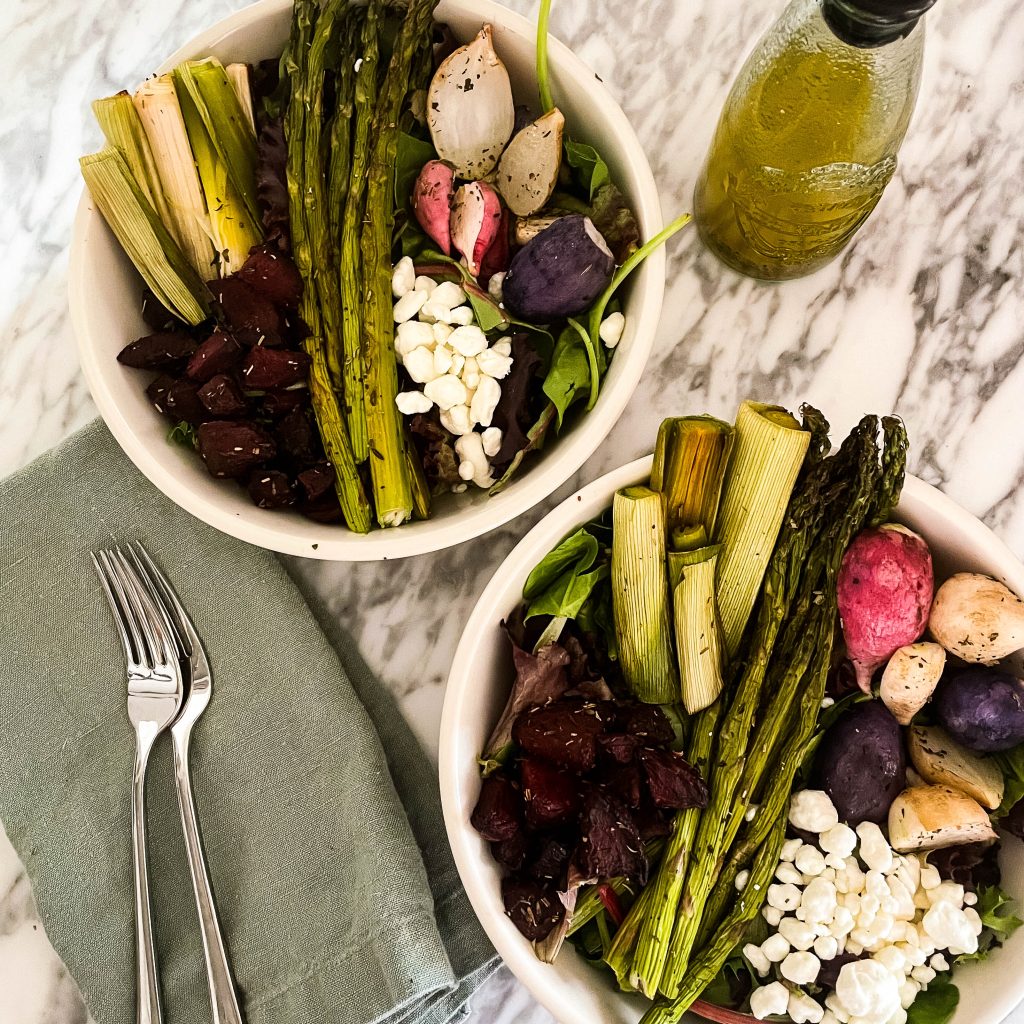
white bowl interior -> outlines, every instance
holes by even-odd
[[[653,343],[664,290],[665,258],[662,250],[652,255],[622,288],[627,326],[594,409],[547,447],[503,493],[491,498],[477,488],[439,501],[430,520],[359,537],[340,526],[320,526],[295,513],[256,509],[241,488],[209,477],[197,455],[165,440],[169,424],[152,409],[144,394],[145,376],[116,362],[116,354],[127,342],[147,331],[138,312],[141,282],[85,192],[74,225],[70,279],[71,311],[85,376],[103,418],[127,454],[150,480],[187,511],[229,534],[273,550],[325,559],[368,560],[401,557],[449,546],[502,525],[543,499],[579,468],[613,426],[636,387]],[[661,229],[660,201],[650,168],[629,121],[596,76],[562,44],[552,41],[549,55],[554,93],[574,136],[598,147],[634,208],[645,239]],[[289,0],[263,0],[219,22],[175,53],[159,70],[167,70],[181,60],[211,54],[225,61],[256,61],[278,55],[287,39],[291,8]],[[437,13],[460,39],[469,39],[488,21],[493,25],[496,49],[510,70],[517,101],[536,105],[533,24],[489,0],[441,0]]]
[[[512,679],[508,644],[499,624],[521,601],[522,588],[531,569],[563,537],[602,512],[617,489],[649,479],[650,457],[625,465],[569,497],[538,524],[509,555],[479,599],[457,649],[447,687],[440,737],[440,786],[447,830],[458,869],[476,912],[499,954],[538,1000],[563,1024],[635,1024],[648,1004],[643,998],[618,993],[608,975],[595,970],[567,943],[554,966],[539,962],[529,944],[504,914],[499,891],[500,871],[486,844],[468,822],[479,792],[480,780],[476,760],[506,700]],[[1024,567],[993,533],[940,492],[915,478],[907,478],[897,518],[927,538],[940,576],[956,571],[981,571],[1004,581],[1015,593],[1024,594]],[[958,969],[955,976],[962,996],[953,1024],[998,1024],[1024,996],[1024,972],[1011,969],[1024,963],[1024,932],[1023,928],[986,961]],[[1024,904],[1024,844],[1011,839],[1002,848],[1003,886]]]

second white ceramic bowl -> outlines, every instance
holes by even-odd
[[[447,831],[461,878],[483,927],[509,968],[562,1024],[635,1024],[649,1004],[641,997],[617,992],[608,976],[587,964],[568,943],[552,966],[538,961],[531,945],[504,914],[499,888],[501,872],[488,847],[468,821],[481,787],[477,758],[506,700],[512,680],[510,649],[500,624],[521,601],[523,586],[531,570],[562,538],[609,508],[615,490],[649,480],[651,461],[649,457],[614,470],[565,500],[536,526],[508,556],[478,600],[457,649],[447,687],[440,737],[440,787]],[[896,518],[927,538],[940,578],[956,571],[979,571],[1000,579],[1015,592],[1024,595],[1024,567],[990,530],[936,489],[912,477],[907,479]],[[952,1024],[999,1024],[1024,996],[1024,928],[985,961],[957,969],[955,978],[962,997]],[[1001,859],[1004,888],[1024,905],[1024,844],[1012,839],[1004,844]]]
[[[322,526],[293,513],[257,509],[240,487],[210,477],[196,454],[166,441],[169,423],[152,409],[144,393],[145,376],[116,362],[116,355],[125,344],[147,331],[139,315],[141,281],[85,192],[75,222],[71,248],[70,307],[84,373],[102,417],[131,460],[162,491],[194,516],[233,536],[268,549],[315,558],[351,561],[396,558],[449,547],[502,525],[532,507],[568,479],[594,451],[617,420],[636,387],[651,350],[661,310],[666,263],[663,251],[655,252],[633,275],[622,293],[627,326],[595,407],[530,461],[509,487],[494,497],[475,489],[437,501],[432,519],[359,536],[338,525]],[[623,112],[592,71],[564,45],[552,39],[549,56],[554,94],[574,137],[591,144],[601,152],[636,213],[644,239],[653,236],[662,226],[657,188],[637,136]],[[287,39],[291,14],[291,0],[262,0],[214,25],[173,54],[158,70],[166,71],[183,60],[212,54],[224,61],[258,61],[279,55]],[[469,40],[486,21],[493,25],[495,48],[509,69],[517,97],[524,101],[535,97],[535,27],[524,18],[489,0],[440,0],[436,18],[448,23],[458,40]]]

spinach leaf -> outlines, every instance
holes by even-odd
[[[463,288],[467,293],[477,323],[485,333],[503,330],[511,323],[511,319],[494,301],[488,294],[477,286],[466,281]]]
[[[611,589],[607,579],[598,582],[580,609],[576,619],[581,630],[586,634],[603,637],[607,658],[613,662],[618,660],[617,639],[614,626]]]
[[[921,992],[907,1011],[907,1024],[946,1024],[954,1016],[959,1000],[959,990],[948,979],[948,974],[939,974],[925,991]]]
[[[592,200],[598,189],[610,180],[610,173],[606,163],[594,148],[586,144],[567,139],[564,145],[566,160],[577,172],[575,177],[583,192]]]
[[[428,142],[401,131],[398,137],[395,167],[394,194],[396,209],[404,210],[409,202],[414,183],[423,165],[436,156],[433,146]]]
[[[566,538],[543,558],[531,572],[523,589],[524,600],[531,601],[546,590],[571,567],[579,571],[586,571],[593,566],[598,556],[599,546],[597,539],[583,527]]]
[[[608,577],[610,568],[606,561],[592,570],[599,553],[599,543],[584,527],[561,543],[540,562],[531,573],[524,588],[524,597],[529,603],[525,617],[528,619],[537,615],[547,615],[571,619],[576,617],[598,583]]]
[[[565,413],[574,402],[589,395],[591,384],[591,359],[587,346],[575,328],[570,325],[563,329],[555,345],[549,369],[545,378],[542,389],[555,407],[557,414],[557,426],[561,427]]]
[[[1024,797],[1024,744],[1009,750],[995,754],[994,759],[1003,773],[1004,779],[1004,795],[1002,803],[995,813],[995,817],[1000,817],[1008,813],[1019,800]]]

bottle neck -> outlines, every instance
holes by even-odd
[[[877,2],[873,4],[856,3],[849,0],[822,0],[822,15],[830,30],[842,41],[854,47],[865,49],[881,47],[906,37],[913,31],[920,17],[931,4],[926,2],[919,5],[919,10],[909,3],[904,17],[896,16],[890,11],[883,14],[869,9],[878,6]]]

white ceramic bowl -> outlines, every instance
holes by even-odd
[[[611,472],[565,500],[536,526],[508,556],[478,600],[456,652],[447,687],[440,737],[440,787],[447,830],[458,869],[475,911],[500,955],[536,998],[563,1024],[635,1024],[649,1004],[640,997],[618,993],[607,976],[587,964],[567,942],[554,965],[540,963],[529,944],[504,914],[499,891],[500,871],[487,846],[468,821],[479,793],[480,781],[476,760],[506,700],[512,679],[508,643],[498,624],[518,605],[528,573],[563,537],[607,509],[617,488],[648,481],[651,459],[644,458]],[[1024,594],[1024,567],[991,531],[937,490],[915,478],[907,478],[897,517],[928,540],[939,576],[966,570],[981,571],[1002,580],[1017,593]],[[962,996],[953,1024],[998,1024],[1024,997],[1024,932],[1023,928],[986,961],[958,969],[955,976]],[[1008,892],[1024,903],[1024,844],[1010,839],[1002,850],[1003,883]]]
[[[402,557],[451,546],[495,528],[528,510],[568,479],[593,452],[617,420],[636,387],[653,344],[664,292],[665,260],[663,251],[655,252],[634,274],[623,292],[627,325],[595,408],[547,446],[501,494],[490,498],[478,489],[438,501],[431,519],[360,537],[341,526],[322,526],[293,513],[256,509],[241,488],[209,477],[197,455],[165,440],[169,424],[151,408],[144,394],[145,376],[116,362],[116,354],[125,344],[147,331],[139,314],[141,282],[85,192],[75,221],[71,249],[70,306],[84,374],[102,417],[131,460],[161,490],[194,516],[240,539],[280,552],[334,560],[373,560]],[[554,93],[574,136],[598,147],[634,208],[645,239],[662,227],[658,194],[651,170],[628,119],[595,75],[566,46],[552,40],[549,55]],[[279,55],[287,38],[291,11],[290,0],[263,0],[215,24],[172,55],[159,70],[166,71],[182,60],[212,54],[224,61],[255,61]],[[471,38],[485,21],[493,24],[495,47],[509,69],[517,97],[535,97],[533,23],[489,0],[441,0],[437,13],[462,41]]]

